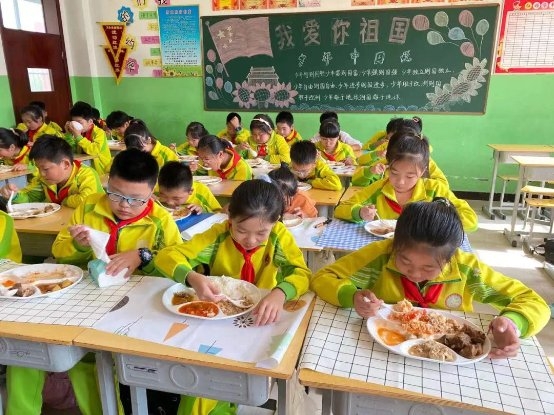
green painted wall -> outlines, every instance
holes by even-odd
[[[7,127],[12,128],[15,124],[15,120],[13,110],[13,103],[11,99],[11,93],[7,76],[0,76],[0,127]]]
[[[424,132],[430,139],[434,150],[433,157],[448,177],[453,190],[488,192],[492,167],[492,153],[486,143],[531,143],[554,144],[554,135],[551,118],[554,113],[554,75],[503,75],[492,76],[486,114],[473,116],[462,115],[406,114],[423,116]],[[73,77],[71,83],[74,100],[84,100],[95,104],[104,116],[113,110],[123,110],[134,116],[145,120],[155,136],[165,143],[184,140],[186,125],[191,121],[200,121],[213,133],[224,127],[226,112],[204,112],[202,97],[202,81],[198,78],[142,78],[124,77],[118,86],[112,78],[97,78]],[[343,129],[362,141],[366,140],[377,130],[382,129],[394,114],[340,114],[340,122]],[[309,138],[319,128],[318,114],[295,113],[297,128],[304,138]],[[242,112],[243,123],[247,126],[255,112]]]

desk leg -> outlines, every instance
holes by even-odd
[[[331,415],[332,397],[333,390],[322,389],[322,400],[321,415]]]
[[[108,415],[118,415],[117,400],[114,379],[113,360],[110,352],[96,352],[96,360],[100,394],[103,414]]]
[[[141,387],[130,386],[130,390],[132,409],[132,415],[148,415],[148,410],[146,389]]]
[[[495,219],[495,215],[493,212],[493,205],[495,189],[500,153],[494,149],[494,163],[492,176],[491,181],[491,188],[489,198],[488,206],[484,206],[482,209],[486,216],[492,220]]]
[[[526,169],[525,167],[520,166],[519,171],[518,181],[517,185],[512,213],[510,229],[508,233],[505,229],[505,234],[513,247],[517,247],[518,243],[517,237],[519,236],[519,232],[516,236],[515,228],[518,214],[519,203],[519,199],[521,194],[521,189],[523,185]]]
[[[284,379],[277,379],[278,394],[277,409],[277,415],[286,415],[292,413],[292,410],[289,410],[289,406],[293,402],[290,396],[290,392],[289,381]]]

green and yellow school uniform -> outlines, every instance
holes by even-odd
[[[395,191],[387,177],[373,183],[366,188],[361,190],[349,199],[339,204],[335,210],[335,217],[339,219],[355,222],[363,222],[360,216],[361,207],[373,204],[376,208],[379,215],[382,219],[397,219],[402,211],[402,207],[398,203]],[[456,209],[466,232],[476,231],[478,223],[476,214],[466,201],[458,198],[451,192],[449,188],[439,181],[431,179],[420,178],[416,183],[412,191],[411,197],[405,204],[421,201],[431,201],[436,197],[443,197],[448,199]]]
[[[249,130],[245,129],[241,129],[237,134],[235,138],[231,138],[228,133],[227,129],[223,129],[217,133],[217,137],[222,138],[227,140],[233,144],[238,144],[246,142],[249,140],[251,134]]]
[[[296,142],[301,141],[303,140],[301,136],[296,129],[292,129],[291,133],[288,136],[284,137],[285,140],[289,146],[289,147],[293,145]]]
[[[151,154],[156,160],[160,168],[164,166],[167,162],[172,161],[178,161],[179,159],[177,154],[172,150],[168,147],[162,144],[157,140],[152,150]]]
[[[33,178],[28,186],[19,191],[14,198],[14,203],[45,202],[51,202],[60,204],[74,209],[82,204],[88,196],[97,193],[104,193],[103,187],[96,171],[90,167],[74,161],[72,171],[65,185],[60,188],[56,185],[46,183],[40,175]]]
[[[316,147],[320,152],[321,157],[325,160],[341,162],[348,158],[349,158],[357,165],[355,154],[351,146],[342,142],[338,139],[334,152],[331,154],[326,153],[321,140],[316,143]]]
[[[304,179],[307,182],[312,185],[313,188],[328,190],[342,190],[342,184],[338,176],[323,159],[319,158],[316,161],[315,169],[312,175]]]
[[[371,151],[376,150],[384,144],[382,143],[377,143],[381,140],[385,139],[387,135],[386,130],[381,130],[383,131],[378,131],[362,146],[362,150],[369,150]],[[385,143],[385,147],[386,149],[386,145]]]
[[[47,125],[49,131],[53,131],[52,130],[57,132],[57,134],[54,134],[50,132],[42,134],[52,134],[61,137],[63,137],[63,130],[56,122],[52,121],[51,121],[47,123],[43,123]],[[23,123],[19,123],[15,128],[19,130],[25,132],[27,131],[27,126]]]
[[[197,156],[197,150],[198,149],[193,146],[187,141],[181,144],[182,145],[177,146],[176,151],[179,155],[192,155]]]
[[[258,158],[262,158],[272,164],[289,163],[291,162],[290,155],[290,147],[282,136],[273,132],[272,133],[267,143],[261,145],[256,143],[250,136],[247,144],[253,149],[258,153]],[[247,149],[241,152],[242,157],[246,159],[251,159],[255,158]],[[265,148],[265,156],[260,154]]]
[[[60,127],[56,123],[50,122],[52,123],[43,123],[41,127],[34,131],[28,130],[27,126],[23,123],[18,124],[16,128],[21,131],[26,132],[29,138],[29,142],[33,142],[37,140],[40,136],[45,135],[53,135],[59,137],[63,137],[63,133]]]
[[[436,302],[428,305],[432,308],[473,312],[473,302],[489,304],[500,311],[500,315],[511,319],[517,325],[523,337],[531,336],[537,333],[546,325],[550,318],[550,311],[548,306],[538,294],[518,281],[495,271],[480,261],[475,254],[457,249],[452,258],[439,276],[420,289],[423,296],[430,287],[443,284]],[[311,289],[323,300],[337,306],[349,308],[353,307],[353,295],[359,289],[368,289],[386,303],[395,303],[406,298],[402,282],[402,275],[397,269],[392,248],[393,240],[385,240],[369,244],[359,250],[340,259],[333,264],[319,270],[311,279]]]
[[[220,204],[212,193],[210,189],[205,184],[198,182],[193,182],[192,187],[192,193],[187,200],[185,204],[193,204],[201,206],[203,211],[209,213],[215,212],[221,210],[222,208]]]
[[[75,152],[81,151],[86,154],[93,156],[97,156],[92,160],[92,166],[100,176],[109,172],[109,167],[111,164],[111,155],[105,131],[94,125],[86,132],[82,132],[80,136],[74,137],[69,134],[64,137],[72,146]]]
[[[228,164],[221,169],[216,171],[211,170],[207,171],[209,176],[215,176],[220,177],[225,180],[248,180],[252,179],[252,171],[250,166],[238,153],[231,149],[225,149],[226,152],[232,156]]]
[[[22,258],[22,253],[17,233],[15,229],[13,219],[9,215],[2,211],[0,211],[0,229],[2,234],[0,238],[0,259],[8,259],[21,264]]]

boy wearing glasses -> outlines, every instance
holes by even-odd
[[[104,192],[98,175],[94,169],[74,160],[70,145],[62,138],[50,135],[44,135],[37,139],[29,154],[29,159],[34,162],[39,172],[26,187],[20,190],[13,184],[9,184],[0,189],[0,193],[4,198],[9,198],[12,191],[16,193],[12,201],[18,203],[52,202],[72,208],[82,205],[85,199],[90,195]]]
[[[300,141],[293,144],[290,149],[291,165],[291,171],[296,176],[299,181],[311,184],[313,188],[328,190],[342,190],[342,185],[340,179],[337,175],[321,157],[318,157],[318,152],[315,144],[309,141]]]

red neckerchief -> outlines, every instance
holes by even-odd
[[[29,152],[30,151],[30,147],[28,146],[24,146],[20,151],[19,155],[15,158],[13,159],[13,163],[14,165],[20,163]]]
[[[31,147],[32,144],[34,140],[34,137],[40,128],[39,129],[33,130],[27,130],[28,141],[27,146],[30,147]],[[31,145],[29,145],[30,143]]]
[[[293,132],[287,137],[285,137],[285,139],[288,143],[289,142],[293,140],[297,137],[297,130],[293,130]]]
[[[428,308],[430,304],[435,304],[437,301],[442,291],[444,284],[440,283],[429,286],[425,295],[422,295],[417,284],[411,281],[407,278],[405,276],[401,276],[401,282],[403,286],[404,290],[405,298],[411,301],[417,303],[421,307]]]
[[[401,205],[400,205],[395,201],[385,196],[384,196],[387,203],[395,213],[400,214],[401,214],[403,209]]]
[[[148,215],[152,212],[153,206],[153,200],[151,199],[147,202],[147,206],[142,213],[137,216],[133,218],[120,221],[116,223],[109,219],[110,218],[105,218],[105,222],[110,229],[110,237],[107,245],[106,246],[106,252],[109,256],[117,253],[117,241],[119,234],[120,229],[141,219]]]
[[[227,179],[227,175],[235,168],[239,161],[240,161],[241,157],[234,149],[229,149],[226,151],[232,155],[232,161],[231,166],[227,169],[226,170],[218,169],[216,172],[222,180],[223,179]]]
[[[244,263],[241,272],[241,280],[243,280],[254,284],[255,280],[255,270],[251,260],[251,258],[256,251],[261,247],[259,246],[248,251],[233,239],[233,243],[236,248],[242,255],[244,259]]]
[[[336,161],[336,157],[333,155],[329,154],[324,151],[322,152],[324,156],[324,157],[328,159],[330,161]]]
[[[88,131],[81,135],[88,140],[88,141],[93,142],[92,135],[92,131],[93,133],[94,126],[88,130]]]
[[[46,188],[47,195],[51,202],[59,204],[63,204],[62,203],[66,197],[67,198],[69,194],[70,186],[69,179],[65,186],[55,192],[50,189],[51,188]],[[78,172],[81,166],[81,161],[73,161],[76,168],[76,173]]]
[[[263,157],[267,156],[267,144],[262,144],[258,145],[258,157]]]

